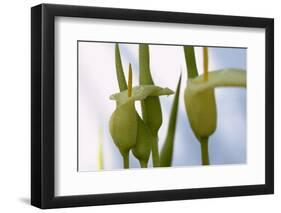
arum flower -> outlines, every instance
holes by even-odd
[[[208,147],[208,140],[209,136],[215,132],[217,124],[217,112],[215,96],[215,88],[222,87],[246,87],[246,73],[244,70],[231,68],[219,70],[208,72],[208,50],[205,46],[203,49],[204,67],[204,74],[199,76],[198,77],[197,70],[195,60],[193,47],[189,47],[185,46],[184,49],[188,71],[188,76],[189,76],[184,94],[185,105],[188,119],[191,127],[196,137],[201,144],[202,164],[207,165],[209,164]]]
[[[153,137],[151,141],[152,157],[153,167],[167,167],[172,165],[172,160],[175,135],[176,130],[177,114],[179,101],[179,97],[181,81],[181,77],[180,75],[176,90],[176,94],[175,94],[172,107],[170,113],[168,126],[163,146],[160,154],[159,155],[158,142],[158,131],[162,124],[162,112],[159,97],[153,96],[147,98],[141,101],[141,106],[143,119],[144,123],[148,126],[152,133]],[[151,74],[150,65],[149,44],[140,44],[139,47],[140,81],[140,85],[155,85]],[[174,70],[171,70],[172,73]]]
[[[160,165],[160,160],[158,146],[158,131],[162,124],[162,112],[159,97],[155,96],[153,97],[149,97],[142,101],[141,102],[141,107],[143,120],[147,126],[148,126],[151,131],[154,138],[151,140],[152,146],[152,158],[153,166],[155,167],[159,167]],[[139,47],[139,64],[140,74],[139,81],[140,85],[154,85],[154,82],[151,73],[150,66],[150,62],[149,45],[147,44],[140,44]]]
[[[141,101],[146,99],[150,97],[155,97],[163,95],[169,95],[173,94],[173,91],[167,88],[162,88],[157,86],[151,85],[144,85],[140,86],[132,87],[132,69],[130,64],[129,67],[128,88],[121,91],[121,92],[111,95],[109,99],[117,101],[116,108],[112,115],[110,119],[109,126],[110,133],[115,144],[118,148],[120,152],[123,157],[124,163],[124,168],[129,168],[129,152],[132,148],[133,153],[138,159],[142,167],[146,167],[149,158],[151,147],[152,134],[141,118],[138,114],[135,108],[135,101]]]

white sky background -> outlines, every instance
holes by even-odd
[[[108,99],[110,95],[119,91],[116,77],[115,68],[114,43],[86,42],[79,42],[79,57],[78,66],[79,70],[78,74],[79,80],[79,117],[78,121],[79,135],[78,146],[79,150],[78,159],[78,165],[79,171],[95,171],[98,167],[98,144],[102,140],[104,169],[119,169],[123,168],[121,156],[117,148],[114,144],[109,133],[108,126],[109,119],[115,108],[115,102]],[[150,45],[150,63],[152,76],[156,85],[163,87],[168,87],[175,91],[180,73],[182,72],[182,80],[176,133],[173,160],[173,166],[188,166],[201,164],[200,144],[194,136],[187,119],[184,105],[183,94],[187,79],[186,65],[182,46],[154,45]],[[221,88],[216,90],[216,95],[218,114],[218,123],[216,132],[209,139],[209,152],[211,164],[237,164],[246,163],[246,90],[239,88]],[[246,49],[228,48],[209,48],[209,67],[210,71],[223,68],[232,67],[246,69]],[[120,48],[123,67],[126,77],[129,61],[132,65],[133,71],[133,85],[138,85],[139,68],[138,59],[138,45],[134,44],[120,44]],[[160,149],[166,135],[169,115],[173,99],[173,95],[169,97],[161,97],[161,103],[163,115],[163,123],[159,132],[159,139]],[[202,53],[202,47],[195,47],[198,72],[202,73],[203,68]],[[130,167],[140,167],[138,162],[131,154],[130,163]],[[140,110],[139,103],[135,106]]]

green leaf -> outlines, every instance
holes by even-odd
[[[120,92],[121,91],[126,90],[127,88],[127,84],[123,70],[121,58],[120,53],[119,47],[118,43],[116,43],[115,48],[115,63],[117,78]]]
[[[198,73],[196,63],[194,51],[194,47],[192,46],[185,46],[183,47],[184,49],[185,59],[187,68],[188,76],[189,79],[194,78],[198,76]]]
[[[165,141],[163,147],[161,151],[160,158],[160,166],[163,167],[167,167],[171,166],[172,162],[173,150],[174,144],[174,140],[176,129],[177,116],[179,99],[180,90],[181,82],[181,75],[180,77],[177,86],[176,92],[174,98],[169,120],[168,129]]]

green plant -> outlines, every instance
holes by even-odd
[[[119,48],[117,43],[115,48],[116,62],[116,68],[117,76],[120,92],[110,96],[110,99],[116,101],[116,109],[111,116],[109,124],[110,131],[113,141],[118,148],[123,158],[124,168],[129,168],[129,153],[131,149],[135,157],[139,160],[141,167],[147,167],[147,163],[149,159],[151,148],[155,139],[153,130],[151,128],[138,114],[135,108],[135,101],[145,101],[145,100],[163,95],[170,95],[174,92],[168,88],[163,88],[152,85],[143,85],[132,87],[132,68],[129,64],[128,85],[127,85],[123,71]]]
[[[123,158],[124,168],[129,168],[129,158],[130,150],[138,160],[142,169],[147,167],[151,155],[152,157],[153,167],[167,167],[172,165],[174,143],[180,94],[181,80],[181,75],[179,78],[170,114],[167,132],[163,147],[159,154],[158,136],[158,132],[162,124],[162,111],[159,96],[164,95],[170,95],[174,93],[170,88],[155,87],[150,68],[149,44],[139,44],[139,86],[132,87],[132,67],[129,63],[128,80],[127,84],[124,73],[118,44],[115,45],[115,58],[116,74],[120,92],[110,96],[110,99],[116,101],[116,108],[111,117],[109,123],[110,134],[115,144],[119,150]],[[204,74],[198,75],[194,51],[194,47],[190,46],[184,46],[184,52],[187,69],[188,80],[184,93],[184,99],[187,116],[192,130],[201,145],[201,151],[202,165],[210,165],[208,146],[209,137],[215,132],[217,124],[217,109],[215,97],[215,88],[220,87],[246,87],[246,72],[240,69],[230,68],[208,72],[208,47],[203,47],[203,60]],[[141,101],[141,116],[135,108],[135,101]]]
[[[163,167],[168,167],[172,165],[173,150],[174,144],[174,139],[176,130],[176,126],[178,109],[179,96],[180,92],[181,80],[181,75],[180,77],[177,86],[176,92],[174,98],[169,120],[167,133],[162,150],[161,149],[160,160],[160,166]]]
[[[184,98],[187,115],[190,125],[196,137],[200,143],[201,149],[202,165],[209,165],[208,141],[210,136],[215,132],[217,124],[217,110],[214,90],[218,87],[246,87],[246,72],[240,69],[230,68],[209,72],[208,67],[208,51],[207,47],[203,47],[204,71],[203,75],[198,75],[196,63],[194,53],[194,48],[191,46],[184,46],[184,51],[188,74],[188,79],[186,88],[184,94]]]

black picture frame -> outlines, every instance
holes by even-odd
[[[70,207],[113,204],[147,202],[205,198],[210,198],[266,194],[270,194],[274,193],[274,20],[269,18],[264,18],[233,16],[201,14],[171,12],[119,9],[96,7],[74,6],[46,4],[42,4],[31,8],[31,204],[42,209],[51,208]],[[118,20],[129,20],[151,22],[174,23],[241,27],[260,28],[265,29],[266,38],[265,61],[266,107],[265,105],[266,113],[265,158],[265,184],[257,185],[235,186],[216,187],[212,188],[184,189],[157,191],[136,192],[71,196],[64,196],[56,197],[54,194],[55,185],[54,154],[55,107],[54,62],[54,18],[58,16],[89,18],[96,18]]]

